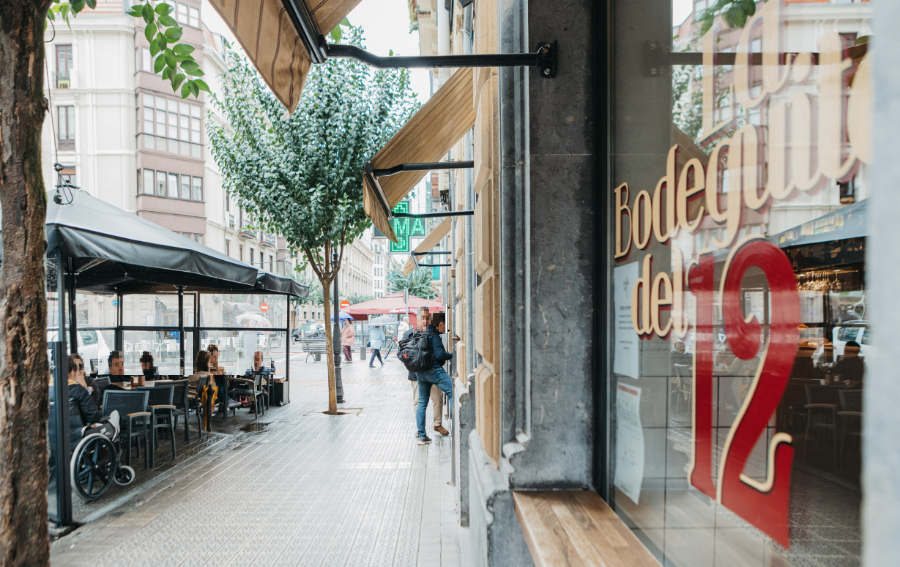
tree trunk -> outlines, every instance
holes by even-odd
[[[335,359],[333,337],[333,323],[330,323],[331,319],[331,309],[330,284],[323,279],[321,283],[323,287],[324,315],[326,325],[330,325],[326,333],[326,342],[329,396],[329,404],[328,413],[332,415],[337,415],[336,386]]]
[[[46,106],[43,90],[44,55],[43,30],[49,4],[47,0],[1,0],[0,5],[0,201],[3,253],[0,275],[0,464],[0,566],[49,564],[49,544],[47,503],[48,469],[47,434],[49,369],[47,353],[47,307],[45,289],[45,262],[47,245],[44,236],[46,197],[41,168],[41,135]]]

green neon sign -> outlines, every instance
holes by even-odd
[[[411,223],[409,218],[394,218],[392,221],[393,225],[393,229],[398,239],[397,243],[391,242],[390,249],[390,253],[408,253],[410,250]],[[409,201],[405,200],[397,204],[392,211],[395,213],[409,213]]]
[[[422,219],[411,219],[410,237],[426,237],[426,230]]]

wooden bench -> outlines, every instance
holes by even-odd
[[[516,513],[536,567],[565,566],[645,567],[659,567],[659,563],[620,518],[594,491],[582,490],[514,492],[513,497]]]
[[[320,355],[326,353],[326,338],[304,338],[300,340],[302,350],[307,354],[305,361],[308,361],[309,355]]]

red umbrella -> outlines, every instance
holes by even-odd
[[[413,314],[417,313],[420,307],[428,307],[430,311],[437,312],[443,312],[445,307],[438,302],[410,295],[408,303],[408,310],[402,292],[390,295],[353,305],[344,310],[355,318],[373,314]]]

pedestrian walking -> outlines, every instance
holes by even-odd
[[[382,347],[385,336],[382,327],[376,326],[371,328],[369,339],[369,345],[372,351],[369,363],[369,368],[374,368],[374,361],[376,356],[383,367],[384,365],[380,351]]]
[[[430,443],[431,439],[425,434],[425,412],[429,396],[433,397],[435,388],[447,395],[450,412],[452,418],[453,399],[452,380],[443,367],[444,362],[452,359],[453,355],[444,349],[441,336],[445,331],[445,315],[441,313],[432,315],[430,323],[426,328],[431,344],[433,355],[432,369],[424,372],[417,372],[418,392],[419,397],[416,411],[417,427],[417,442],[421,445]],[[441,413],[437,413],[437,408],[435,405],[435,430],[444,436],[450,433],[441,425]],[[457,336],[452,340],[459,340]]]
[[[348,320],[341,332],[341,340],[342,350],[346,362],[353,362],[352,357],[352,349],[355,339],[355,331],[351,322]]]

